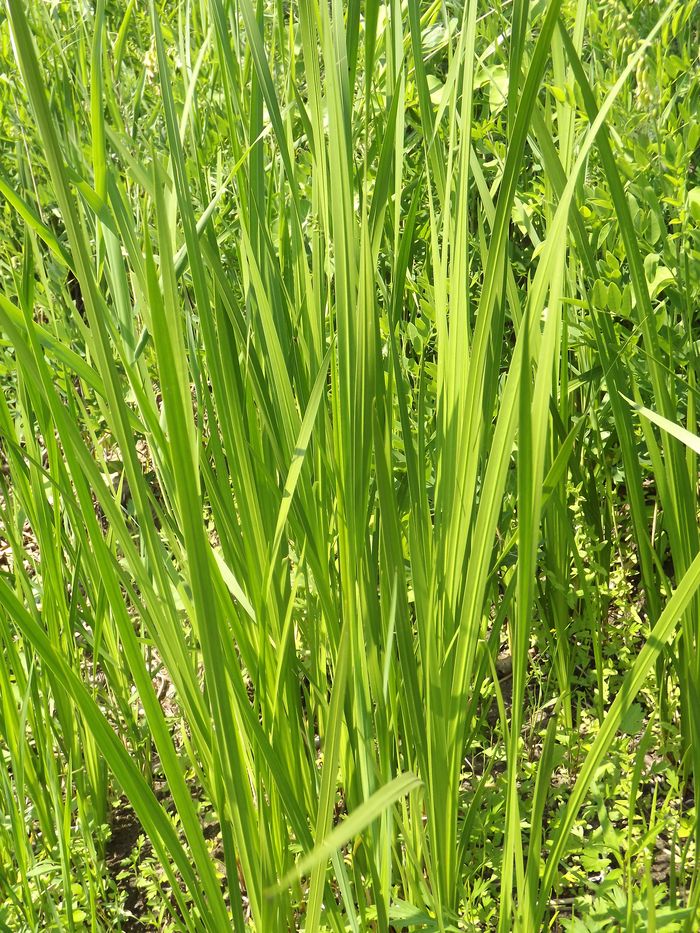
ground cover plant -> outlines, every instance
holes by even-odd
[[[700,275],[700,16],[696,0],[387,1],[156,0],[4,0],[0,25],[0,930],[379,931],[699,930],[696,789],[700,775],[700,583],[697,420]]]

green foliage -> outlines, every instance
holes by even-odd
[[[700,776],[700,541],[698,537],[698,304],[700,297],[700,19],[695,0],[633,6],[625,0],[514,0],[513,4],[214,0],[165,4],[7,0],[0,21],[0,704],[0,929],[237,931],[694,930],[698,923],[696,786]]]

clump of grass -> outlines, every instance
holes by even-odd
[[[700,293],[697,146],[689,116],[699,96],[695,2],[627,12],[622,2],[465,4],[181,1],[177,6],[37,4],[8,0],[3,24],[3,249],[0,258],[2,556],[0,565],[1,923],[12,929],[125,929],[137,902],[143,927],[189,930],[537,930],[560,923],[693,928],[696,920],[694,780],[700,772],[696,387],[695,302]],[[140,853],[125,858],[113,812],[127,802]],[[605,18],[630,24],[625,48],[612,42]]]

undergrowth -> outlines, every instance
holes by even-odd
[[[386,1],[178,0],[174,3],[5,0],[0,30],[0,930],[371,931],[698,930],[696,783],[700,775],[700,562],[698,542],[698,304],[700,297],[700,18],[695,0]]]

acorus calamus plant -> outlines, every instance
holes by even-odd
[[[610,925],[571,929],[696,929],[699,898],[693,789],[700,775],[700,583],[697,420],[700,187],[672,174],[669,162],[693,155],[692,112],[699,99],[697,4],[678,0],[624,14],[636,39],[615,49],[603,26],[623,0],[476,2],[178,0],[177,4],[6,0],[2,22],[0,329],[0,647],[0,929],[118,930],[129,920],[119,884],[142,885],[143,928],[200,931],[563,930],[588,889],[618,897]],[[664,801],[643,791],[650,749],[660,745],[675,782]],[[117,864],[115,840],[121,810],[143,836],[141,865]],[[628,139],[652,141],[646,182],[629,167]],[[662,891],[652,869],[654,845],[670,836],[673,853]],[[610,766],[625,802],[613,827],[604,800]],[[625,610],[618,610],[615,579],[625,580]],[[613,849],[620,864],[605,882]]]

